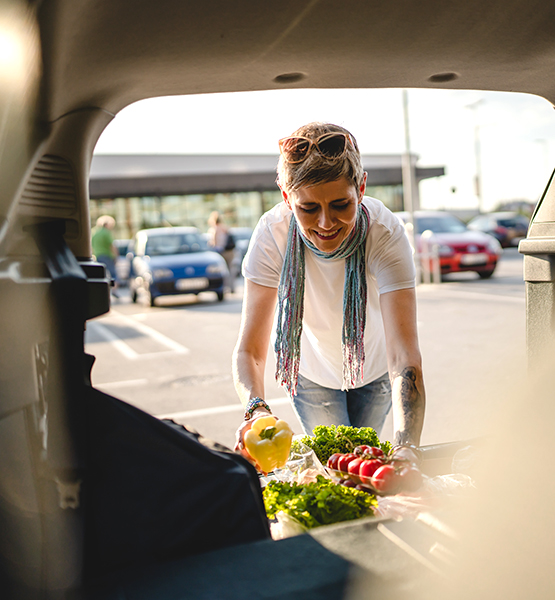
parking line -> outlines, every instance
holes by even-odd
[[[463,290],[449,290],[442,288],[429,286],[431,287],[424,288],[430,293],[437,292],[438,295],[441,295],[459,299],[469,298],[481,300],[490,300],[521,304],[525,303],[525,297],[521,296],[512,296],[500,294],[483,293],[479,292]],[[418,288],[418,292],[425,291],[421,288]]]
[[[140,356],[131,347],[118,337],[114,333],[101,323],[95,321],[88,324],[88,328],[93,328],[102,337],[111,344],[125,357],[130,360],[135,360]]]
[[[124,315],[118,311],[113,309],[110,311],[116,314],[117,318],[145,335],[154,339],[174,352],[181,354],[185,354],[190,352],[190,350],[177,342],[154,329],[146,325]]]
[[[235,404],[212,407],[201,409],[179,412],[166,414],[156,415],[157,418],[162,419],[177,419],[199,417],[235,412],[244,412],[244,407],[239,402]],[[278,405],[284,405],[289,403],[289,398],[280,398],[278,399],[268,400],[268,402],[272,407]]]
[[[148,359],[162,356],[168,354],[186,354],[191,351],[182,345],[161,333],[150,327],[126,316],[116,311],[112,310],[113,316],[113,320],[122,322],[133,329],[165,346],[168,350],[158,352],[138,353],[114,333],[103,323],[96,321],[90,322],[88,326],[97,331],[99,335],[111,344],[126,358],[129,360]]]
[[[94,383],[93,387],[100,389],[115,389],[127,387],[137,387],[142,386],[148,383],[150,381],[147,379],[136,379],[132,380],[127,380],[111,382],[103,383]]]

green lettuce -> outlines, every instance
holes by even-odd
[[[388,441],[381,443],[375,430],[370,427],[364,427],[358,428],[350,426],[340,425],[339,426],[333,425],[327,426],[322,425],[314,427],[312,436],[305,435],[299,441],[303,444],[312,449],[322,464],[325,465],[329,457],[335,453],[347,453],[352,452],[355,447],[361,445],[367,445],[381,448],[387,455],[391,450],[391,443]]]
[[[295,519],[307,528],[312,528],[339,522],[352,520],[368,516],[373,516],[377,502],[376,497],[363,491],[337,484],[319,475],[316,482],[304,484],[270,481],[263,491],[264,504],[268,518],[273,519],[278,512],[282,511]]]

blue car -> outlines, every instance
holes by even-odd
[[[135,303],[141,296],[145,297],[150,305],[154,306],[156,298],[163,295],[192,294],[208,291],[215,292],[219,301],[224,300],[224,283],[228,275],[228,270],[224,259],[216,252],[209,250],[198,229],[191,227],[166,227],[141,230],[135,236],[133,246],[132,274],[129,285],[132,299]]]

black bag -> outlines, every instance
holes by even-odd
[[[227,240],[224,249],[226,251],[235,249],[236,245],[235,240],[233,236],[229,231],[227,234]]]
[[[89,581],[124,568],[141,566],[201,553],[223,547],[269,538],[270,533],[257,472],[241,455],[203,438],[197,433],[170,421],[162,421],[128,404],[90,387],[86,401],[88,445],[86,474],[84,478],[85,522],[85,577]]]

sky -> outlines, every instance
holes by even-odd
[[[401,89],[357,90],[282,90],[166,97],[143,100],[127,107],[117,114],[100,137],[95,150],[95,154],[277,154],[277,140],[290,134],[299,126],[312,121],[326,121],[342,125],[353,133],[363,154],[399,154],[405,152],[403,93]],[[445,166],[445,176],[420,182],[421,207],[428,209],[477,209],[480,203],[475,190],[475,174],[480,171],[483,211],[493,210],[500,201],[517,200],[539,201],[555,162],[555,110],[547,100],[532,95],[495,92],[447,90],[411,90],[407,91],[410,151],[418,156],[418,167]]]

